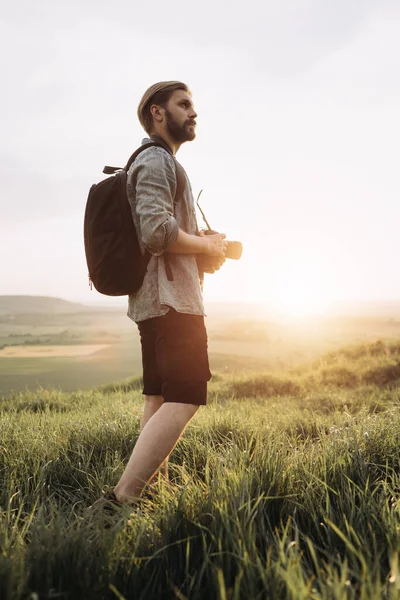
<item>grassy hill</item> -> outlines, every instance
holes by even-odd
[[[135,378],[75,393],[46,390],[16,394],[0,402],[2,436],[0,446],[0,597],[5,600],[31,598],[116,599],[188,599],[193,600],[399,598],[400,502],[400,341],[384,340],[342,347],[308,363],[286,371],[233,374],[217,373],[211,381],[208,406],[200,409],[171,456],[172,488],[157,482],[138,511],[124,510],[105,526],[102,517],[89,517],[84,509],[99,496],[101,488],[116,483],[139,433],[142,408],[141,381]]]

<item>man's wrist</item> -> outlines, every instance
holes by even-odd
[[[198,254],[207,253],[208,246],[207,241],[203,237],[192,234],[189,234],[181,230],[179,230],[178,236],[175,242],[169,246],[168,245],[167,251],[174,253],[187,253]]]
[[[204,238],[199,236],[195,236],[196,238],[196,246],[197,244],[196,253],[199,254],[205,254],[207,250],[207,240]]]

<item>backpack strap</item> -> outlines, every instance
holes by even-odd
[[[131,155],[125,167],[117,167],[105,166],[102,173],[110,175],[115,173],[120,170],[123,170],[127,172],[134,161],[140,153],[150,147],[162,147],[174,158],[175,165],[177,186],[174,198],[174,207],[183,197],[186,185],[186,177],[184,169],[176,159],[172,151],[166,142],[160,136],[151,136],[152,141],[141,146]],[[168,280],[173,281],[173,276],[168,254],[167,252],[163,254],[165,268]]]
[[[127,172],[134,161],[139,154],[146,149],[150,147],[156,146],[160,146],[162,144],[151,142],[141,146],[132,154],[127,163],[124,167],[120,167],[104,166],[103,173],[108,175],[115,174],[117,171],[124,170]]]
[[[185,192],[186,182],[186,177],[185,172],[183,168],[177,160],[175,159],[176,172],[177,180],[177,186],[174,201],[174,203],[176,203],[183,198],[184,190]]]

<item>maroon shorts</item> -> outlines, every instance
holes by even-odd
[[[174,402],[201,405],[205,405],[207,400],[207,383],[211,377],[208,358],[207,335],[203,316],[193,315],[180,313],[171,308],[166,315],[149,319],[138,323],[142,349],[143,379],[144,386],[142,394],[163,396],[165,402]]]

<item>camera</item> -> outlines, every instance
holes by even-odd
[[[225,257],[231,259],[237,260],[241,258],[243,248],[242,247],[242,243],[238,241],[227,241],[227,248],[225,252]],[[214,235],[220,233],[210,229],[208,229],[203,231],[205,235]]]

